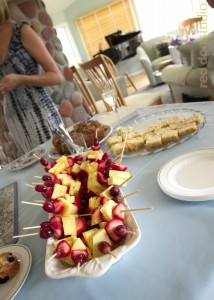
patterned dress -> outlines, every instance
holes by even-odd
[[[21,86],[5,94],[4,97],[4,115],[9,129],[12,134],[15,143],[18,149],[20,154],[26,153],[37,146],[49,140],[52,136],[51,131],[53,127],[62,122],[62,120],[55,105],[45,89],[42,87],[37,87]],[[22,44],[20,37],[21,26],[27,22],[19,22],[14,25],[13,34],[9,47],[9,52],[3,64],[0,64],[0,79],[4,77],[7,74],[11,73],[32,75],[41,73],[41,68],[38,64],[29,54]]]

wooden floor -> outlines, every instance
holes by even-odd
[[[149,84],[149,81],[146,74],[144,73],[146,72],[140,72],[142,73],[138,73],[135,75],[130,75],[131,78],[133,82],[137,89],[142,88],[144,86]],[[135,91],[135,90],[129,83],[128,81],[127,84],[127,88],[129,95]]]

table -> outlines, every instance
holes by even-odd
[[[191,139],[179,145],[167,150],[141,157],[125,158],[124,162],[134,176],[126,188],[127,194],[137,189],[141,189],[140,193],[127,199],[128,204],[132,208],[154,206],[154,211],[135,212],[134,214],[142,233],[141,241],[117,263],[112,266],[103,276],[95,279],[69,278],[56,280],[47,278],[44,272],[44,265],[46,241],[36,237],[20,238],[19,243],[26,245],[31,251],[33,259],[30,273],[24,285],[14,300],[30,299],[35,300],[69,299],[88,300],[118,300],[122,299],[133,300],[209,300],[214,299],[214,205],[214,201],[200,202],[187,202],[174,199],[164,194],[159,187],[157,181],[157,174],[162,165],[176,156],[196,149],[214,147],[214,102],[205,102],[207,103],[170,104],[148,107],[139,110],[139,114],[145,115],[165,110],[179,108],[194,108],[204,113],[206,117],[205,127]],[[19,231],[21,235],[23,226],[33,226],[47,219],[47,215],[39,208],[21,204],[22,200],[29,201],[38,198],[38,194],[24,185],[33,181],[33,174],[41,174],[42,168],[38,162],[30,167],[16,172],[0,171],[0,188],[17,180],[18,185],[19,216]]]

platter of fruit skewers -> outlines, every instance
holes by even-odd
[[[108,152],[102,153],[98,142],[96,141],[90,151],[74,156],[63,156],[53,162],[49,163],[43,158],[39,160],[48,174],[42,176],[43,183],[32,187],[44,196],[43,204],[38,204],[49,214],[49,219],[43,222],[38,226],[28,228],[39,228],[39,236],[43,239],[47,239],[46,256],[45,261],[45,271],[47,276],[55,279],[74,276],[81,277],[95,278],[100,276],[104,273],[127,252],[137,245],[141,236],[140,230],[133,215],[126,202],[126,198],[138,191],[123,196],[121,189],[126,186],[128,181],[132,178],[131,174],[127,171],[127,167],[118,162],[113,162]],[[145,210],[153,208],[141,208],[136,210]],[[29,234],[31,235],[38,234],[38,232]]]

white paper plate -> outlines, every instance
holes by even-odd
[[[109,254],[101,256],[102,257],[92,259],[78,268],[74,267],[69,268],[62,265],[59,259],[48,260],[53,254],[53,249],[54,251],[53,245],[54,239],[50,238],[47,242],[45,264],[45,272],[47,276],[51,278],[58,279],[68,277],[76,277],[95,278],[100,276],[104,274],[111,266],[113,264],[120,260],[125,253],[129,251],[135,246],[136,246],[140,239],[141,233],[139,228],[132,214],[128,213],[125,221],[124,222],[125,225],[128,224],[128,229],[135,232],[135,234],[127,234],[127,236],[122,243],[116,249],[112,251],[116,258]]]
[[[33,156],[33,154],[35,154],[39,157],[42,158],[45,154],[46,153],[45,149],[40,149],[36,150],[33,150],[27,153],[26,153],[20,157],[9,164],[8,168],[10,171],[14,171],[22,169],[29,166],[30,165],[36,163],[34,162],[38,162],[38,159]]]
[[[8,300],[12,300],[19,291],[23,285],[29,273],[31,266],[32,259],[31,254],[29,250],[26,246],[19,244],[15,244],[17,245],[12,245],[4,246],[0,248],[0,253],[7,252],[11,252],[15,255],[16,255],[20,262],[20,268],[17,275],[14,278],[10,279],[5,283],[0,285],[0,299]]]
[[[191,201],[201,201],[214,200],[214,178],[213,174],[214,170],[214,148],[210,148],[206,149],[202,149],[186,153],[173,159],[165,164],[160,170],[157,178],[160,188],[168,195],[172,197],[180,200]]]

